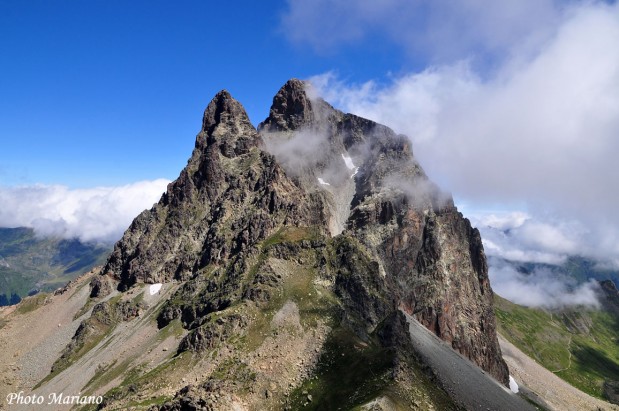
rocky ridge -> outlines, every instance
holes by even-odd
[[[192,156],[158,203],[138,216],[116,245],[102,272],[91,281],[90,301],[92,313],[62,355],[76,361],[75,347],[98,347],[113,328],[152,316],[161,334],[179,328],[178,342],[164,363],[144,365],[138,357],[124,360],[125,382],[112,378],[120,368],[102,369],[100,392],[105,393],[105,408],[137,403],[152,394],[152,409],[296,409],[303,406],[313,409],[348,408],[371,403],[386,409],[430,408],[457,409],[460,402],[438,387],[414,351],[402,312],[410,314],[454,349],[506,385],[509,375],[497,341],[486,262],[479,233],[456,209],[451,199],[430,181],[414,157],[408,138],[372,121],[338,111],[323,100],[313,97],[308,84],[293,78],[276,94],[268,118],[255,129],[240,104],[225,91],[218,93],[206,109]],[[152,283],[162,283],[171,290],[154,307],[141,303],[139,290]],[[95,324],[106,324],[101,334],[85,333]],[[194,375],[193,383],[173,375]],[[143,370],[141,375],[130,374],[131,367]]]

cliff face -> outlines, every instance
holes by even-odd
[[[365,356],[358,361],[372,361],[373,349],[380,351],[387,379],[406,391],[411,384],[421,390],[406,346],[400,309],[414,316],[427,328],[506,385],[509,376],[497,342],[486,261],[479,233],[456,209],[451,198],[430,181],[414,157],[408,138],[372,121],[338,111],[321,99],[310,97],[307,83],[290,79],[275,96],[269,117],[255,130],[241,105],[225,91],[218,93],[206,109],[194,151],[185,168],[154,207],[136,218],[117,245],[102,271],[91,283],[91,297],[96,300],[149,283],[176,283],[176,290],[154,313],[160,330],[177,321],[184,330],[175,355],[190,352],[212,361],[196,385],[183,388],[162,409],[179,409],[223,393],[232,394],[249,404],[279,403],[335,406],[324,387],[320,401],[302,398],[311,378],[325,380],[360,372],[344,367],[334,374],[333,361],[324,355],[351,345]],[[284,364],[277,380],[269,380],[261,364],[266,350],[276,358],[270,364]],[[346,404],[360,404],[371,392],[362,388],[373,379],[369,376],[354,388],[367,393],[349,397]],[[286,347],[304,358],[298,370],[280,347]],[[278,392],[287,380],[291,388]]]
[[[294,170],[306,180],[309,175],[314,187],[326,191],[326,203],[344,204],[342,208],[331,207],[333,214],[344,222],[343,232],[361,241],[379,266],[375,275],[384,290],[388,310],[399,307],[410,314],[415,314],[421,323],[457,350],[504,383],[508,382],[508,370],[502,359],[496,336],[496,326],[492,308],[493,295],[489,284],[487,264],[479,232],[456,209],[451,198],[431,183],[412,154],[409,140],[386,127],[356,116],[339,112],[321,100],[310,100],[301,82],[293,80],[285,85],[276,96],[269,117],[259,128],[266,139],[282,140],[281,136],[270,137],[273,132],[283,134],[283,139],[295,138],[295,134],[322,136],[325,150],[315,150],[313,159],[300,170]],[[331,176],[330,185],[325,187],[315,181],[322,173]],[[355,166],[347,169],[344,158],[350,158]],[[339,171],[333,164],[340,164]]]

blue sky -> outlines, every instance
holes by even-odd
[[[248,1],[226,2],[185,1],[173,4],[167,1],[8,1],[0,1],[0,133],[2,144],[0,155],[0,185],[18,185],[40,183],[66,185],[73,188],[125,184],[145,179],[176,177],[188,158],[201,121],[201,113],[216,92],[226,87],[244,105],[255,125],[267,116],[272,97],[283,83],[292,76],[302,78],[335,69],[348,78],[358,80],[383,76],[390,70],[400,71],[408,63],[398,48],[388,44],[371,44],[321,52],[289,41],[281,22],[287,7],[286,2],[262,2]]]
[[[489,255],[531,262],[561,262],[570,254],[584,255],[612,267],[619,268],[619,166],[619,6],[616,1],[586,0],[303,0],[214,2],[199,1],[36,1],[0,0],[0,226],[32,226],[40,233],[109,241],[117,240],[136,214],[154,203],[187,162],[199,129],[203,110],[216,92],[225,88],[245,106],[254,125],[266,118],[272,97],[289,77],[311,79],[319,93],[338,108],[381,122],[411,137],[414,153],[431,178],[453,194],[462,210],[484,231]]]

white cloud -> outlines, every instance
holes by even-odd
[[[489,227],[499,230],[508,230],[522,226],[530,217],[527,213],[519,211],[511,211],[507,212],[494,212],[484,213],[480,215],[469,215],[469,216],[476,226]]]
[[[371,81],[361,84],[346,84],[331,72],[312,79],[317,91],[343,110],[376,120],[410,136],[415,154],[432,179],[457,197],[473,204],[527,204],[528,213],[536,218],[519,229],[519,251],[541,251],[536,260],[584,251],[608,260],[619,260],[619,213],[619,192],[616,187],[619,176],[616,160],[619,155],[619,50],[614,39],[619,39],[619,5],[596,2],[579,2],[562,8],[555,5],[550,17],[542,19],[549,23],[544,36],[537,36],[524,48],[517,40],[501,41],[505,57],[491,72],[480,73],[466,60],[429,67],[420,72],[405,74],[384,85]],[[479,37],[488,35],[482,26]],[[478,6],[485,2],[462,2]],[[499,249],[504,245],[491,240]],[[457,24],[448,30],[459,31]]]
[[[560,265],[564,263],[569,255],[578,251],[577,243],[574,239],[576,234],[571,231],[562,231],[557,225],[541,222],[522,212],[511,212],[501,214],[495,213],[469,216],[473,225],[477,226],[481,231],[485,252],[489,256],[516,262],[527,262]]]
[[[494,292],[515,303],[527,306],[553,308],[559,308],[564,306],[583,305],[599,307],[598,293],[599,287],[597,282],[593,280],[578,285],[573,279],[561,274],[542,269],[538,269],[529,274],[519,273],[511,264],[491,259],[490,264],[489,276]]]
[[[589,211],[593,205],[608,215],[619,203],[619,191],[608,192],[619,176],[613,162],[619,151],[619,79],[619,50],[611,39],[619,38],[619,7],[598,5],[582,8],[569,14],[550,42],[532,59],[525,62],[516,59],[505,65],[490,79],[483,79],[465,62],[429,68],[421,72],[402,76],[386,87],[380,87],[371,82],[358,86],[336,82],[331,74],[317,79],[325,95],[345,110],[382,122],[411,137],[416,152],[429,173],[459,196],[488,201],[518,201],[522,199],[551,199],[577,211]]]
[[[282,30],[293,44],[308,45],[318,52],[332,51],[342,46],[353,46],[369,38],[385,38],[399,45],[412,54],[423,54],[435,61],[464,57],[476,53],[494,54],[517,42],[525,50],[551,34],[562,8],[572,1],[534,0],[504,0],[499,2],[486,0],[468,0],[455,2],[447,0],[320,0],[314,1],[288,0],[288,8],[282,17]]]
[[[51,186],[42,185],[11,187],[0,187],[0,227],[16,227],[23,226],[33,228],[39,236],[56,236],[64,238],[78,238],[84,241],[99,241],[110,242],[118,240],[134,218],[143,210],[149,208],[159,200],[169,181],[164,179],[149,181],[143,181],[119,187],[98,187],[90,189],[70,189],[64,186],[55,185]]]
[[[616,227],[587,224],[577,220],[568,220],[547,216],[533,215],[522,212],[475,212],[468,215],[473,225],[478,227],[482,235],[485,251],[488,256],[519,262],[541,263],[555,265],[561,265],[571,256],[579,256],[597,261],[600,266],[609,269],[619,269],[619,239]]]

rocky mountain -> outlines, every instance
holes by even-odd
[[[139,215],[116,245],[101,272],[93,277],[82,308],[74,312],[74,338],[56,356],[51,371],[36,387],[39,393],[53,392],[56,387],[105,396],[98,408],[171,410],[282,409],[459,409],[463,408],[528,409],[528,404],[501,388],[486,398],[471,385],[482,380],[495,387],[508,384],[508,371],[497,340],[492,293],[480,234],[456,208],[451,198],[430,181],[415,158],[408,138],[372,121],[338,111],[314,95],[309,85],[293,78],[275,96],[268,118],[254,129],[241,104],[223,90],[208,104],[190,161],[157,204]],[[456,364],[472,363],[484,370],[469,379],[473,364],[456,372]],[[449,361],[435,356],[433,346],[453,352]]]

